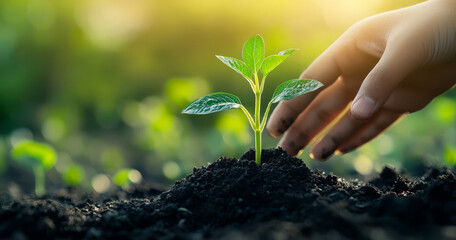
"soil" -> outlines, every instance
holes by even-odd
[[[263,163],[258,167],[254,161],[254,151],[250,150],[239,159],[221,158],[206,167],[197,168],[185,178],[177,182],[167,191],[148,185],[135,186],[128,191],[122,191],[110,196],[84,195],[65,190],[39,198],[10,192],[0,195],[0,238],[25,239],[293,239],[456,239],[456,178],[453,170],[432,168],[419,178],[414,178],[401,174],[389,167],[385,167],[379,176],[368,182],[344,179],[331,174],[311,170],[299,159],[288,156],[282,149],[263,150]]]

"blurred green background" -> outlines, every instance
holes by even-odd
[[[180,115],[180,110],[192,100],[213,91],[235,92],[250,109],[253,104],[253,96],[245,81],[215,58],[215,54],[241,58],[242,44],[257,33],[265,39],[267,55],[289,48],[300,48],[297,53],[270,75],[264,94],[269,97],[276,85],[286,80],[296,78],[314,59],[352,24],[374,14],[421,2],[414,0],[311,0],[255,1],[233,0],[228,1],[188,0],[163,1],[153,0],[83,0],[79,1],[1,0],[0,5],[0,174],[3,184],[13,181],[21,185],[34,178],[29,173],[21,171],[9,157],[12,146],[24,138],[49,143],[58,152],[58,162],[47,176],[48,181],[58,185],[65,179],[70,179],[68,186],[80,178],[68,176],[68,172],[84,176],[81,183],[84,188],[97,190],[97,181],[109,184],[116,173],[123,168],[136,169],[149,181],[172,181],[186,175],[193,167],[207,164],[221,156],[238,157],[253,145],[253,135],[241,111],[232,110],[207,116]],[[455,92],[451,91],[433,102],[425,109],[404,119],[376,140],[352,153],[335,157],[325,164],[319,164],[309,159],[307,150],[301,157],[307,164],[343,176],[358,173],[366,175],[380,170],[385,163],[413,171],[423,164],[452,164],[456,161]],[[264,147],[274,147],[277,142],[265,133]]]

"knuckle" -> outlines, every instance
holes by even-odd
[[[352,38],[358,39],[362,37],[364,38],[367,32],[371,31],[373,27],[375,21],[374,20],[371,16],[370,18],[366,18],[357,22],[351,26],[349,28],[346,32],[348,36],[349,35]]]

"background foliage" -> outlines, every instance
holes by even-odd
[[[238,94],[246,106],[253,107],[253,99],[244,80],[217,60],[215,54],[240,57],[243,42],[258,33],[265,38],[267,55],[289,48],[300,48],[298,52],[271,74],[264,96],[270,96],[275,86],[285,80],[296,78],[314,59],[352,24],[368,16],[419,2],[415,0],[396,1],[392,0],[323,0],[247,1],[239,0],[221,1],[195,0],[189,1],[107,0],[55,1],[23,0],[1,0],[0,5],[0,175],[4,183],[12,181],[25,185],[30,176],[11,161],[9,153],[13,145],[23,139],[33,139],[51,144],[58,151],[58,163],[46,178],[58,185],[67,182],[71,185],[81,182],[86,189],[101,189],[95,183],[109,183],[116,172],[124,168],[138,169],[147,180],[174,179],[182,177],[193,168],[213,161],[219,156],[239,157],[248,148],[253,146],[253,136],[241,112],[235,110],[204,117],[180,115],[180,110],[191,101],[211,91],[224,91]],[[407,117],[373,142],[350,154],[335,157],[326,164],[318,164],[307,158],[308,150],[301,156],[307,164],[343,175],[358,172],[365,175],[380,169],[386,163],[413,170],[418,169],[421,163],[450,164],[456,163],[455,92],[451,91],[430,104],[425,110]],[[265,147],[273,147],[278,142],[265,134]],[[85,177],[80,181],[81,165]]]

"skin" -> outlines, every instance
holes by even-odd
[[[351,27],[312,63],[301,75],[301,79],[317,79],[326,86],[315,92],[280,103],[273,112],[267,126],[269,134],[274,137],[283,136],[278,145],[291,155],[296,155],[336,118],[334,126],[312,147],[311,156],[318,160],[326,160],[335,152],[346,153],[373,139],[404,115],[420,110],[436,97],[453,87],[456,82],[456,0],[431,0],[416,5],[372,16],[357,23]]]

